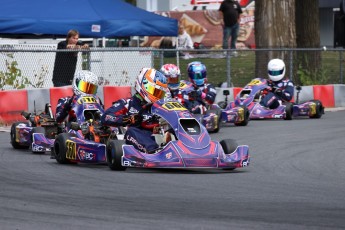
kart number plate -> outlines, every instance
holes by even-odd
[[[76,143],[69,140],[67,140],[66,143],[66,150],[67,148],[66,154],[66,158],[69,159],[75,160],[76,158]]]
[[[166,109],[166,110],[170,110],[177,111],[187,110],[183,105],[178,102],[167,102],[163,104],[162,107]]]
[[[93,97],[83,97],[79,98],[77,102],[79,103],[77,104],[84,104],[93,103],[97,103],[96,99]]]
[[[248,85],[258,85],[262,84],[262,81],[257,79],[253,79]]]

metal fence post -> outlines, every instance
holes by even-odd
[[[289,78],[292,82],[294,80],[293,77],[293,50],[290,50],[289,53],[289,69],[290,69],[289,74]]]
[[[230,87],[231,87],[231,62],[230,64],[231,60],[231,56],[229,50],[227,50],[226,53],[227,71],[226,70],[227,74],[227,86]]]
[[[340,49],[339,53],[339,57],[340,63],[339,62],[340,66],[340,84],[343,84],[343,53]]]

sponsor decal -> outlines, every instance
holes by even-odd
[[[166,159],[171,159],[172,157],[172,153],[170,152],[166,154]]]

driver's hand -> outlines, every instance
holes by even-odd
[[[142,122],[142,118],[141,116],[137,114],[132,114],[134,115],[127,115],[123,117],[123,123],[125,123],[127,125],[135,125],[140,124],[141,120]]]

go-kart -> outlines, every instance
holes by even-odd
[[[190,100],[195,101],[197,100],[202,106],[206,108],[206,112],[203,114],[193,114],[206,128],[208,132],[213,133],[217,133],[220,128],[220,123],[231,123],[237,126],[247,126],[249,119],[249,114],[246,106],[242,105],[232,108],[224,112],[221,107],[217,104],[206,104],[203,100],[199,100],[197,95],[194,93],[196,92],[193,84],[189,82],[185,81],[181,81],[179,86],[180,90],[183,94],[189,95]]]
[[[57,162],[62,164],[67,163],[75,163],[79,162],[90,163],[106,163],[106,143],[112,139],[117,139],[120,134],[121,136],[120,129],[113,127],[113,128],[101,125],[100,119],[104,111],[103,106],[99,104],[96,97],[92,95],[86,96],[74,96],[74,102],[68,116],[74,117],[74,120],[67,124],[63,133],[58,134],[53,145],[52,152],[52,158],[55,158]]]
[[[299,104],[299,94],[302,87],[296,86],[297,94],[295,103],[280,101],[280,104],[277,108],[273,109],[268,108],[260,104],[260,102],[267,93],[272,90],[272,88],[269,83],[268,80],[260,78],[255,78],[240,91],[233,102],[229,103],[224,110],[230,110],[237,106],[244,105],[248,108],[250,115],[249,114],[250,119],[281,119],[290,120],[294,117],[304,116],[308,116],[310,118],[320,118],[324,113],[324,108],[320,100],[310,100]],[[221,106],[225,106],[223,102],[221,102]]]
[[[232,169],[249,166],[249,147],[246,145],[238,145],[234,139],[227,139],[219,141],[212,141],[210,136],[204,125],[203,125],[181,104],[176,100],[162,99],[151,105],[151,113],[156,116],[159,122],[155,129],[158,131],[154,136],[160,147],[153,152],[144,152],[137,149],[132,145],[126,144],[124,140],[110,140],[107,147],[107,160],[109,167],[113,170],[124,170],[129,167],[150,168],[215,168]],[[170,138],[165,137],[170,136]]]
[[[55,137],[59,131],[59,126],[56,122],[52,113],[51,106],[48,102],[45,106],[44,112],[37,114],[35,110],[34,114],[24,111],[20,114],[28,121],[26,122],[16,122],[12,124],[10,133],[12,146],[16,149],[28,149],[30,148],[33,153],[44,153],[47,151],[51,151]]]

